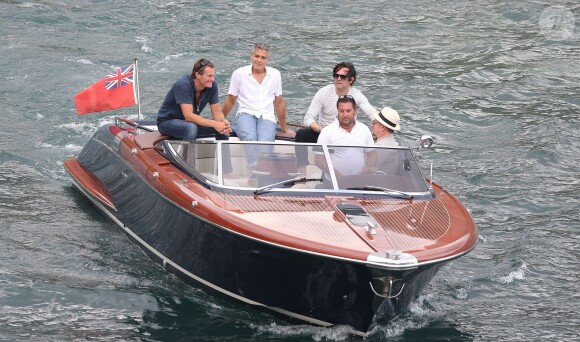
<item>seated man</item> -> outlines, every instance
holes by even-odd
[[[282,131],[290,137],[294,138],[295,132],[286,126],[286,106],[282,94],[282,85],[280,72],[276,69],[265,66],[268,62],[270,45],[262,43],[256,43],[250,55],[252,64],[235,70],[232,74],[228,94],[224,104],[223,111],[227,116],[237,100],[239,105],[233,126],[237,136],[244,141],[274,141],[276,134],[276,114]],[[255,165],[260,148],[258,145],[245,145],[248,162],[248,168],[253,169]]]
[[[182,77],[175,82],[167,94],[159,110],[157,118],[157,124],[159,132],[174,139],[195,140],[201,132],[204,135],[216,135],[217,140],[228,140],[228,136],[231,131],[230,125],[221,110],[218,95],[218,88],[215,78],[214,64],[203,58],[195,63],[191,74]],[[204,118],[200,114],[209,102],[213,119]]]
[[[394,132],[400,130],[400,118],[398,113],[393,109],[389,107],[384,107],[379,111],[375,111],[373,115],[372,128],[372,132],[376,139],[375,144],[383,146],[399,146],[398,142],[394,139]]]
[[[299,129],[296,133],[295,142],[316,143],[320,132],[323,128],[335,121],[337,114],[336,102],[339,96],[346,95],[350,95],[354,98],[358,108],[359,108],[372,119],[372,114],[376,111],[374,107],[370,105],[367,99],[359,90],[354,87],[357,78],[357,74],[354,65],[350,62],[339,62],[333,69],[332,75],[334,82],[318,90],[311,102],[303,121],[306,128]],[[304,150],[297,149],[298,166],[303,166],[308,164],[307,156]]]
[[[356,121],[357,110],[357,106],[353,97],[349,95],[343,95],[338,98],[337,103],[338,116],[336,120],[322,130],[317,142],[320,144],[331,145],[364,145],[373,146],[373,141],[372,134],[367,126]],[[367,149],[352,147],[333,147],[333,151],[331,158],[335,173],[338,177],[343,176],[374,172],[376,163],[376,154],[373,149]],[[326,165],[322,155],[315,154],[315,164],[324,170]]]
[[[225,118],[220,106],[218,94],[218,88],[215,78],[214,64],[203,58],[194,63],[191,75],[186,75],[177,80],[168,92],[159,110],[157,118],[157,124],[159,132],[174,139],[189,140],[194,140],[199,136],[215,136],[217,140],[227,140],[231,130],[230,124]],[[229,154],[229,147],[223,149],[224,157],[224,172],[228,173],[232,171]],[[200,114],[208,103],[212,114],[212,119],[204,118]]]
[[[380,111],[376,111],[373,115],[372,128],[372,133],[376,138],[375,145],[382,146],[399,146],[398,142],[394,139],[394,132],[400,130],[400,118],[398,113],[394,109],[387,107],[383,107]],[[401,154],[393,150],[381,150],[377,152],[377,169],[382,172],[388,174],[395,174],[399,168],[401,162],[400,158]]]

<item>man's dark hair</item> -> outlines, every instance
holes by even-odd
[[[349,79],[352,78],[352,80],[350,83],[351,87],[355,82],[357,77],[356,75],[356,71],[354,66],[353,63],[349,62],[340,62],[335,66],[333,70],[333,74],[336,74],[339,69],[344,68],[348,68],[348,71],[347,75]]]
[[[195,73],[199,73],[199,74],[203,75],[207,67],[214,68],[215,68],[214,64],[208,60],[204,58],[202,58],[197,61],[194,64],[192,71],[191,77],[194,79],[196,78]]]
[[[353,106],[353,108],[356,112],[357,108],[357,105],[355,100],[354,99],[351,95],[342,95],[344,96],[340,96],[337,101],[337,109],[340,103],[351,103]]]

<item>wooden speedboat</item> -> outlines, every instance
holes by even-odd
[[[418,296],[442,265],[467,253],[475,247],[477,239],[476,226],[470,214],[456,198],[441,187],[423,177],[411,149],[405,147],[387,148],[364,146],[333,146],[295,143],[287,139],[277,139],[275,143],[228,141],[217,141],[207,138],[190,141],[173,141],[130,120],[118,119],[116,123],[101,127],[91,138],[78,157],[66,160],[64,164],[76,187],[110,218],[157,263],[189,283],[286,316],[322,326],[349,325],[358,333],[364,334],[376,323],[390,320],[405,310],[411,301]],[[257,149],[259,153],[255,168],[248,167],[246,152],[249,148]],[[355,163],[382,160],[376,171]],[[308,165],[296,165],[296,154],[308,156]],[[350,157],[346,170],[341,155]]]

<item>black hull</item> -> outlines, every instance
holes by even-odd
[[[420,293],[442,264],[435,264],[401,271],[372,270],[364,263],[308,253],[267,243],[241,235],[207,221],[179,207],[156,191],[125,162],[117,154],[118,143],[107,129],[100,129],[85,147],[78,158],[79,162],[99,178],[110,192],[117,211],[112,210],[97,202],[85,191],[89,198],[121,227],[123,231],[155,261],[190,284],[232,297],[254,305],[263,306],[288,316],[320,325],[349,325],[359,332],[365,333],[374,323],[388,321],[405,311],[410,302]],[[373,273],[398,279],[393,284],[391,292],[395,298],[385,299],[374,294],[370,285],[373,281]]]

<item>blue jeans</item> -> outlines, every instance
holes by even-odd
[[[236,117],[232,127],[239,139],[243,141],[274,141],[276,134],[276,123],[269,120],[263,119],[263,117],[259,118],[247,113],[241,112]],[[274,149],[272,145],[246,145],[245,148],[247,160],[249,165],[254,165],[257,159],[257,155],[261,152],[270,152]]]
[[[211,137],[215,136],[217,140],[226,140],[230,139],[226,135],[220,134],[212,127],[200,126],[194,123],[178,119],[172,119],[159,122],[157,124],[159,132],[172,138],[172,139],[185,140],[194,140],[199,137]]]
[[[196,138],[213,137],[215,136],[216,140],[229,140],[228,136],[217,132],[213,127],[199,126],[197,124],[178,119],[172,119],[156,123],[161,134],[166,135],[173,139],[179,139],[188,141],[191,140],[195,140]],[[226,174],[232,172],[230,149],[227,144],[223,149],[223,170]]]

